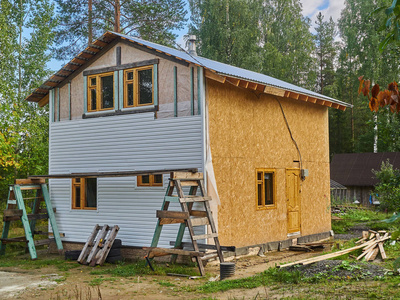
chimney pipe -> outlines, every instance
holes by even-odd
[[[194,35],[190,35],[188,40],[189,44],[189,54],[193,56],[197,56],[196,47],[196,36]]]

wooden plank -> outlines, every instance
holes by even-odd
[[[263,92],[267,94],[276,95],[274,96],[284,97],[285,93],[286,92],[282,89],[277,88],[275,87],[269,86],[265,86],[264,90]]]
[[[206,69],[205,72],[205,77],[210,79],[221,83],[225,83],[226,79],[226,77],[218,74],[215,72],[209,71],[211,70]]]
[[[156,213],[156,217],[159,218],[163,218],[180,219],[189,219],[189,214],[188,212],[174,211],[169,211],[157,210]]]
[[[181,184],[183,187],[186,186],[198,186],[198,182],[197,181],[193,181],[187,180],[189,181],[182,181]],[[170,184],[173,185],[172,181]]]
[[[45,179],[44,178],[40,178],[36,179],[28,178],[30,179],[15,179],[14,184],[23,185],[30,185],[43,184],[45,183]]]
[[[152,258],[151,253],[174,254],[178,255],[193,256],[200,256],[200,257],[205,255],[206,254],[198,251],[190,251],[186,250],[169,248],[149,247],[143,247],[143,250],[148,251],[149,251],[149,258]],[[156,256],[158,255],[154,255],[153,257]]]
[[[116,226],[113,226],[109,232],[108,236],[106,237],[106,241],[103,246],[103,248],[99,251],[90,265],[95,266],[96,264],[101,265],[103,264],[107,257],[109,253],[117,235],[119,230],[119,226],[115,225]]]
[[[192,218],[191,221],[192,226],[201,226],[208,225],[210,224],[208,218],[204,217],[202,218]]]
[[[207,233],[209,234],[195,235],[193,236],[193,240],[198,240],[212,238],[218,237],[218,234],[216,233]]]
[[[20,209],[7,209],[5,210],[4,211],[3,216],[5,217],[14,216],[21,217],[23,213],[24,212]]]
[[[87,256],[89,255],[90,247],[92,247],[94,243],[94,241],[101,227],[97,224],[96,224],[91,234],[88,238],[87,241],[84,246],[77,261],[82,264],[85,262]]]
[[[366,255],[365,258],[366,261],[369,261],[372,256],[376,250],[377,252],[378,250],[378,249],[375,244],[375,247],[371,248],[368,250]]]
[[[28,176],[29,179],[44,178],[88,178],[111,177],[128,177],[141,175],[158,174],[167,174],[172,172],[179,171],[191,172],[196,173],[198,169],[196,168],[186,168],[184,169],[166,169],[152,170],[132,171],[110,172],[94,172],[80,173],[60,174],[40,175],[36,175]],[[198,173],[201,174],[203,173]]]
[[[207,213],[206,211],[196,210],[191,210],[190,215],[190,216],[201,217],[207,217]]]
[[[210,250],[217,250],[216,246],[211,244],[209,244],[197,243],[199,248],[199,249]],[[221,250],[224,251],[234,252],[236,251],[236,247],[234,246],[220,246]],[[188,242],[183,242],[182,241],[181,246],[185,248],[193,247],[192,243]],[[175,242],[174,241],[170,241],[170,245],[173,246]]]
[[[383,242],[379,242],[381,243],[378,243],[378,247],[381,255],[382,260],[386,259],[387,257],[383,246]]]
[[[171,172],[170,177],[171,179],[176,180],[186,181],[187,180],[196,180],[203,179],[203,173],[199,172]]]
[[[100,243],[103,243],[108,232],[109,228],[110,227],[106,224],[105,224],[100,231],[96,239],[95,243],[92,248],[86,261],[87,264],[90,264],[95,257],[98,251],[99,251],[99,247]]]
[[[23,237],[7,238],[1,238],[0,241],[4,244],[19,242],[25,242],[27,243],[28,241],[25,236]]]
[[[35,246],[48,245],[51,243],[52,239],[44,239],[42,240],[35,240],[34,242]]]
[[[377,247],[373,249],[372,254],[368,257],[367,261],[371,261],[375,260],[376,257],[379,251],[379,248]]]
[[[165,196],[164,199],[164,201],[175,203],[180,203],[179,198],[180,197],[174,196]]]
[[[179,198],[179,200],[181,203],[184,202],[198,202],[211,201],[212,199],[212,197],[206,196],[207,197],[203,197],[197,196],[199,197],[189,197]]]
[[[160,225],[175,224],[180,223],[184,223],[187,221],[184,219],[180,219],[164,218],[160,218]]]
[[[60,254],[63,249],[63,247],[55,217],[54,212],[50,198],[49,192],[46,184],[42,184],[41,187],[43,198],[45,202],[48,216],[51,227],[54,234],[54,236],[57,248]]]
[[[339,251],[334,253],[330,253],[328,254],[315,257],[286,264],[278,266],[276,267],[281,268],[299,264],[308,264],[319,261],[323,260],[340,256],[344,254],[346,254],[355,250],[360,249],[366,246],[366,245],[370,245],[368,241],[367,243],[353,247]]]

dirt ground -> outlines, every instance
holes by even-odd
[[[181,287],[204,284],[208,280],[212,280],[219,275],[219,264],[211,262],[206,267],[206,271],[211,277],[192,280],[184,277],[161,276],[151,275],[128,277],[113,277],[106,275],[90,275],[91,267],[85,266],[80,266],[65,272],[57,270],[54,266],[48,266],[40,269],[26,270],[15,267],[0,268],[0,299],[110,299],[215,299],[254,299],[258,294],[265,298],[268,294],[268,290],[264,287],[250,290],[233,290],[217,293],[213,295],[197,294],[183,292],[177,287]],[[304,253],[285,251],[281,252],[271,252],[262,257],[256,255],[236,259],[236,272],[232,279],[252,276],[280,263],[304,259],[318,254],[318,252]],[[94,278],[102,282],[98,285],[93,286]]]

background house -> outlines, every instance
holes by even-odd
[[[332,160],[330,168],[331,179],[339,183],[347,188],[347,199],[352,202],[356,200],[360,202],[363,205],[367,206],[372,204],[371,192],[373,192],[374,188],[378,181],[372,171],[373,170],[380,170],[382,162],[386,162],[388,160],[396,169],[400,169],[400,152],[384,152],[380,153],[359,153],[335,154]]]

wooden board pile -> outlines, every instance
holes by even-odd
[[[382,259],[386,259],[386,254],[384,250],[383,245],[385,241],[392,237],[385,231],[374,231],[372,230],[363,232],[363,236],[360,240],[355,243],[359,244],[359,245],[332,253],[327,254],[286,264],[277,266],[277,268],[281,268],[288,267],[294,265],[307,265],[316,262],[340,256],[354,251],[358,249],[363,249],[363,253],[357,257],[357,261],[361,259],[365,256],[366,261],[370,261],[375,259],[380,252]]]
[[[368,230],[370,231],[363,231],[363,235],[361,239],[355,243],[363,245],[369,243],[363,250],[362,254],[355,259],[359,260],[365,257],[365,261],[373,261],[379,254],[383,260],[387,258],[385,251],[383,246],[385,241],[391,238],[388,232],[384,231],[384,230],[376,232],[378,231]]]

